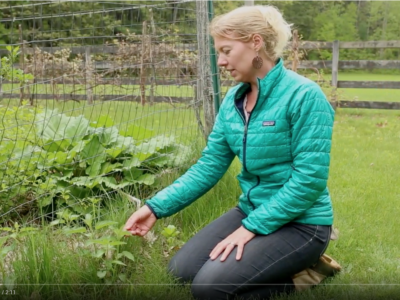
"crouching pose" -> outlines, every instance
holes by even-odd
[[[158,193],[130,217],[124,227],[134,235],[144,236],[153,226],[157,219],[172,215],[186,207],[213,187],[222,177],[236,156],[241,160],[242,170],[238,178],[242,192],[237,206],[202,229],[179,250],[169,263],[169,271],[184,282],[191,282],[193,296],[197,299],[268,299],[274,294],[294,290],[293,276],[317,262],[328,246],[333,218],[330,195],[327,188],[334,112],[321,89],[317,84],[285,68],[281,55],[291,36],[291,29],[278,10],[271,6],[244,6],[215,18],[210,25],[211,32],[218,55],[218,65],[229,71],[232,77],[238,84],[229,90],[224,99],[205,148],[200,159],[182,176],[172,184]]]

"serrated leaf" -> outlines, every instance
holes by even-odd
[[[83,177],[76,177],[71,179],[71,183],[72,183],[78,186],[82,186],[92,189],[100,183],[101,178],[98,177],[94,178],[87,177],[81,176]],[[89,191],[84,191],[84,189],[82,192],[86,193]]]
[[[98,271],[97,274],[97,276],[101,279],[105,277],[107,272],[105,271]]]
[[[117,222],[113,221],[105,220],[107,221],[101,221],[97,223],[96,222],[95,229],[97,230],[102,229],[100,228],[106,227],[108,226],[117,224]]]
[[[102,177],[100,181],[100,182],[105,184],[105,186],[113,189],[117,189],[118,187],[117,183],[115,179],[116,178],[110,177]]]
[[[159,150],[171,145],[175,144],[175,138],[171,136],[172,137],[160,136],[159,136],[151,138],[148,142],[145,142],[137,146],[138,152],[143,153],[150,153],[152,154]]]

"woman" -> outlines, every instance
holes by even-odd
[[[242,171],[238,178],[243,193],[239,199],[239,205],[201,230],[178,251],[169,264],[169,271],[185,282],[192,281],[192,294],[197,299],[232,299],[236,296],[246,299],[252,297],[270,298],[274,293],[293,290],[292,276],[317,262],[328,246],[333,216],[330,197],[327,186],[334,112],[318,84],[284,68],[281,55],[291,36],[291,29],[277,9],[271,6],[244,6],[216,18],[211,22],[211,31],[218,54],[218,65],[227,69],[235,80],[241,83],[229,90],[224,100],[202,156],[183,176],[155,196],[129,218],[125,228],[134,235],[143,236],[150,230],[158,218],[169,216],[184,208],[212,188],[226,172],[234,157],[238,156],[243,166]]]

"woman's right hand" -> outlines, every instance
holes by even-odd
[[[154,225],[157,220],[156,216],[154,215],[147,205],[143,205],[140,209],[133,213],[126,223],[124,227],[124,229],[128,231],[133,235],[137,235],[142,237],[147,234]]]

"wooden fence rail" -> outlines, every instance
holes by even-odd
[[[54,53],[64,49],[70,49],[72,54],[85,54],[88,48],[91,54],[116,54],[118,51],[118,46],[112,45],[93,45],[93,46],[51,47],[38,47],[43,51],[50,53]],[[367,48],[371,49],[392,48],[400,48],[400,40],[395,40],[391,41],[373,41],[351,42],[340,42],[340,49],[363,49]],[[300,41],[298,47],[300,49],[307,50],[328,49],[332,49],[333,45],[333,42],[307,41]],[[193,51],[197,50],[197,44],[176,44],[175,48],[179,50],[186,50]],[[33,47],[35,42],[26,42],[26,54],[31,54],[35,52]],[[0,49],[0,55],[6,55],[7,51],[3,49]],[[288,51],[292,48],[291,44],[287,46]],[[7,46],[0,44],[0,47]]]

